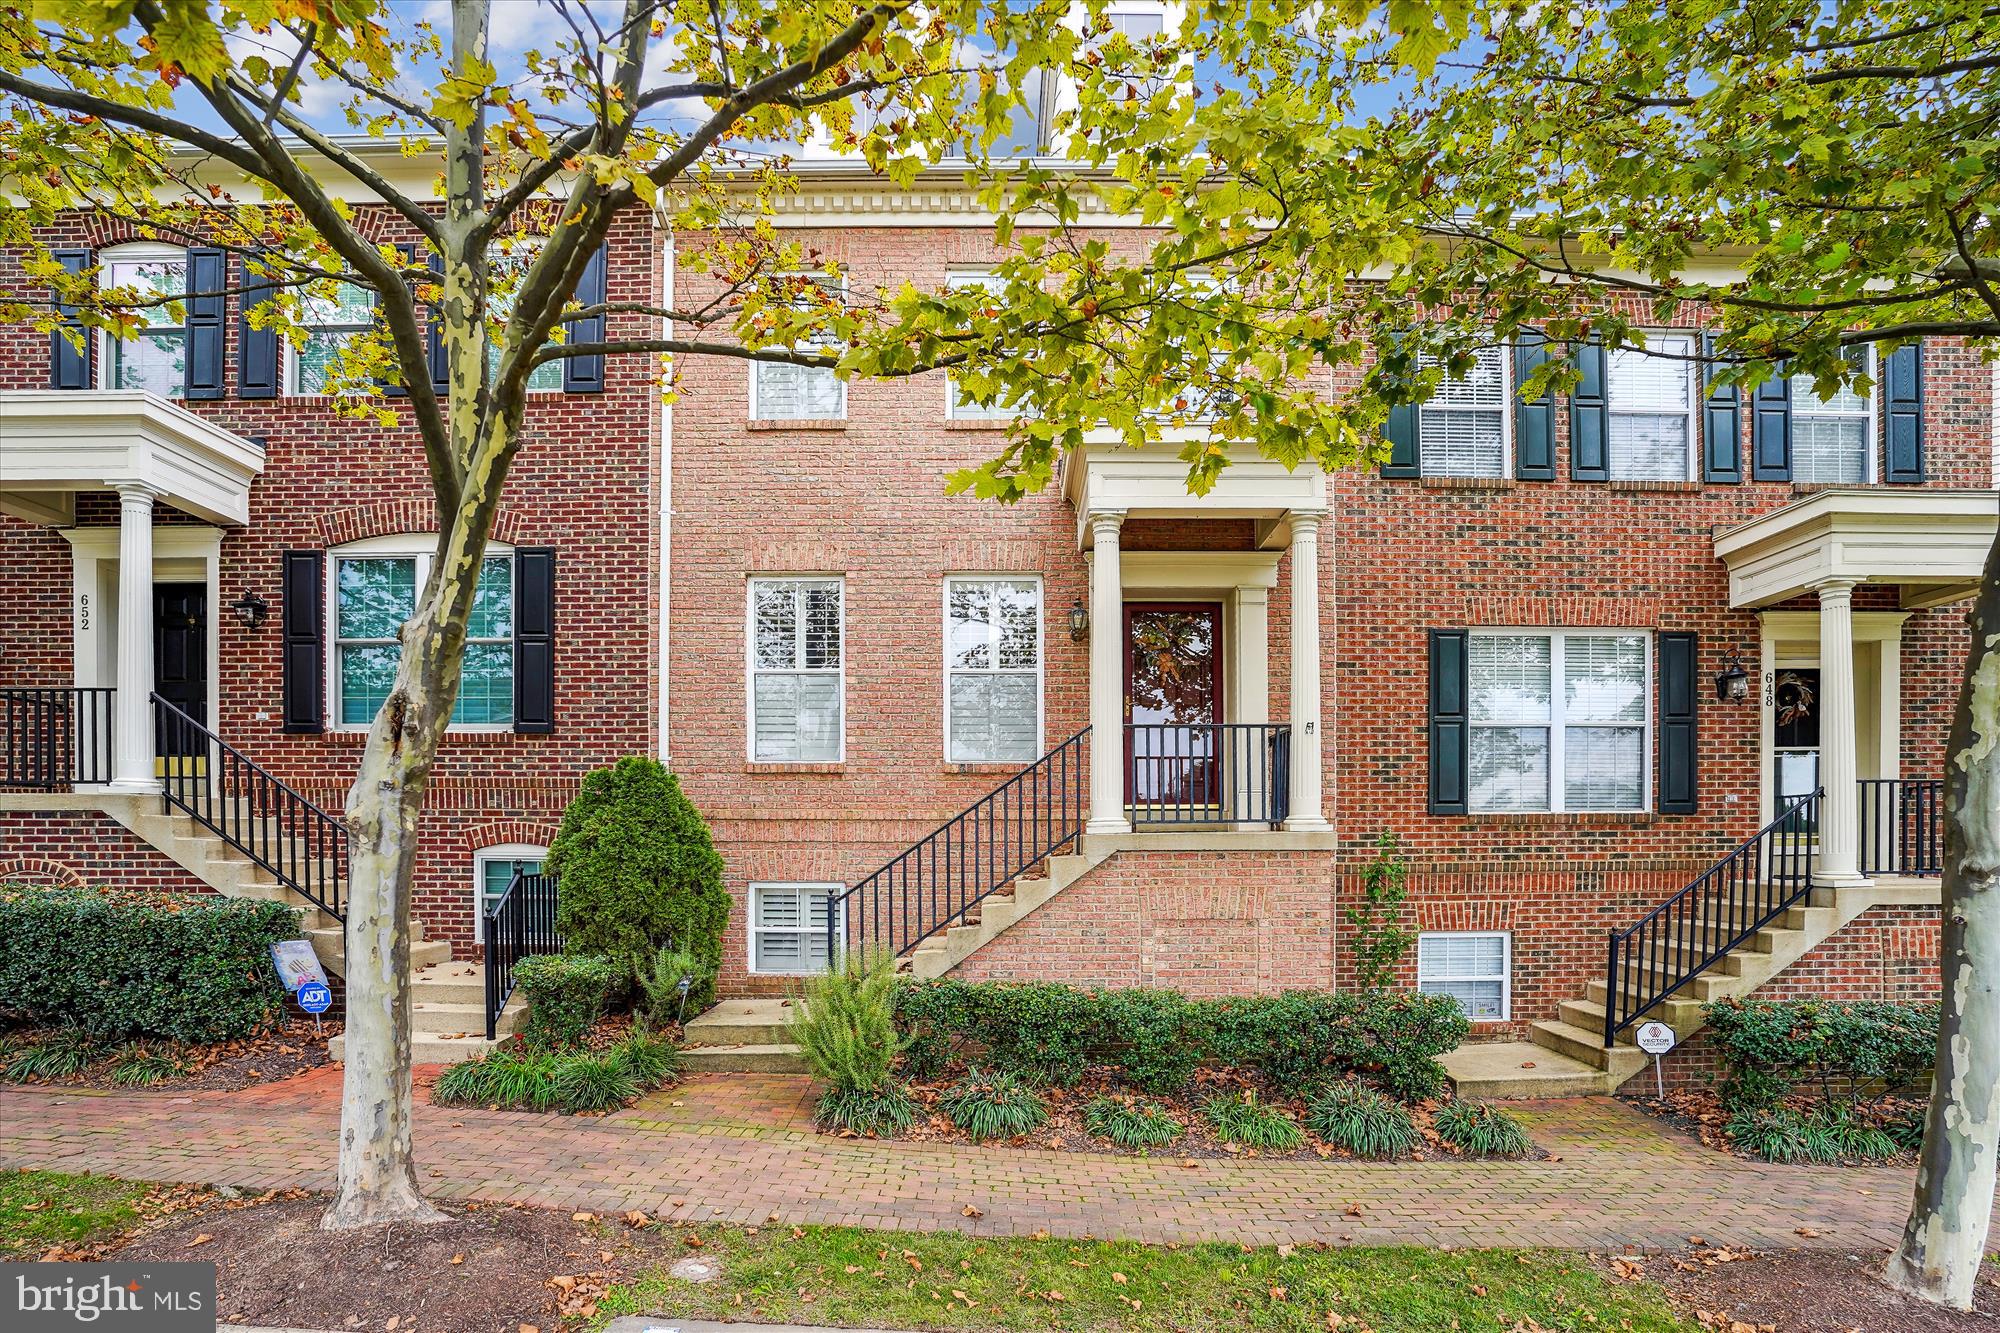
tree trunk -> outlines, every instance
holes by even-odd
[[[1933,1302],[1969,1311],[1985,1254],[2000,1148],[2000,946],[2000,540],[1995,540],[1969,620],[1971,640],[1965,678],[1955,712],[1945,765],[1943,895],[1941,941],[1943,998],[1935,1076],[1913,1204],[1900,1248],[1890,1259],[1885,1276],[1892,1285]]]

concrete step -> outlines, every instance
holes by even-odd
[[[1603,1047],[1601,1028],[1595,1031],[1560,1020],[1542,1020],[1530,1024],[1530,1037],[1534,1044],[1551,1050],[1594,1068],[1607,1071],[1620,1081],[1646,1062],[1646,1056],[1634,1046],[1620,1044],[1608,1050]]]
[[[412,1025],[415,1033],[429,1035],[456,1035],[483,1034],[485,1029],[485,1007],[483,1001],[476,1003],[441,1002],[433,999],[420,987],[412,987]],[[511,1034],[519,1032],[525,1023],[527,1005],[516,993],[504,1007],[496,1019],[496,1032]]]
[[[413,976],[413,986],[429,1001],[441,1003],[485,1004],[485,978],[482,966],[472,962],[448,960],[419,969]]]
[[[344,926],[331,925],[305,931],[305,936],[312,944],[316,955],[327,970],[335,975],[344,975]],[[417,937],[409,947],[410,964],[413,974],[451,959],[451,947],[448,941],[429,941],[421,939],[421,921],[412,919],[412,931]]]
[[[1703,1007],[1698,1001],[1670,998],[1650,1008],[1646,1018],[1666,1022],[1679,1033],[1685,1035],[1699,1029],[1703,1022]],[[1605,1009],[1600,999],[1562,1001],[1557,1014],[1562,1021],[1589,1032],[1601,1032],[1605,1017]]]
[[[512,1040],[512,1036],[503,1036],[490,1043],[483,1037],[483,1024],[477,1033],[460,1037],[451,1037],[428,1033],[414,1033],[412,1040],[412,1063],[418,1065],[451,1064],[480,1056]],[[344,1033],[330,1038],[328,1045],[330,1058],[337,1063],[344,1063]]]
[[[724,999],[705,1012],[689,1020],[684,1027],[684,1047],[688,1049],[712,1047],[781,1046],[789,1044],[788,1025],[794,1009],[789,1000],[770,998]]]
[[[1458,1093],[1467,1098],[1498,1099],[1558,1098],[1598,1095],[1611,1091],[1608,1074],[1591,1065],[1530,1042],[1469,1042],[1439,1058]]]
[[[810,1073],[797,1046],[775,1043],[755,1043],[731,1046],[687,1047],[680,1052],[683,1070],[691,1072],[767,1073]]]

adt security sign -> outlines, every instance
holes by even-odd
[[[1677,1038],[1673,1028],[1663,1022],[1649,1021],[1641,1026],[1636,1033],[1636,1041],[1640,1049],[1654,1058],[1656,1077],[1656,1090],[1659,1096],[1664,1097],[1664,1084],[1660,1058],[1675,1047]]]
[[[298,989],[296,997],[302,1010],[313,1015],[322,1014],[330,1008],[332,1003],[332,993],[328,986],[314,982],[307,982]]]

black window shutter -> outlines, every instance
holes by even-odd
[[[278,395],[281,369],[279,334],[275,327],[253,328],[249,317],[253,310],[260,310],[274,302],[275,289],[251,290],[271,281],[270,275],[258,275],[251,271],[251,256],[246,256],[241,264],[242,281],[241,314],[239,318],[239,360],[237,394],[239,398],[252,399],[272,398]]]
[[[1556,475],[1554,425],[1554,393],[1545,390],[1537,399],[1516,399],[1515,474],[1519,480],[1553,481]],[[1548,341],[1539,331],[1523,330],[1516,339],[1513,350],[1515,367],[1514,384],[1517,390],[1549,358]]]
[[[435,281],[441,285],[438,301],[426,305],[426,343],[428,364],[434,393],[441,397],[449,392],[449,369],[443,333],[442,300],[441,286],[443,275],[443,261],[441,255],[433,251],[428,254],[428,266]]]
[[[1791,385],[1784,366],[1775,367],[1773,377],[1756,386],[1751,402],[1752,418],[1752,476],[1755,481],[1790,481],[1792,474],[1791,404]]]
[[[1429,638],[1429,813],[1441,815],[1468,814],[1469,709],[1468,634],[1464,630],[1431,630]]]
[[[1924,451],[1923,406],[1921,343],[1912,343],[1887,353],[1884,358],[1883,391],[1885,410],[1885,481],[1892,484],[1921,484],[1927,480]]]
[[[1717,385],[1713,381],[1720,368],[1715,359],[1716,336],[1712,333],[1704,335],[1704,383],[1707,388],[1703,409],[1703,481],[1712,484],[1739,484],[1743,479],[1741,452],[1741,389],[1735,384]]]
[[[1656,804],[1662,814],[1692,814],[1697,812],[1697,779],[1698,636],[1691,632],[1672,632],[1659,635],[1658,702],[1660,738]]]
[[[522,734],[547,734],[553,732],[553,648],[554,626],[553,585],[555,550],[547,547],[520,547],[515,550],[514,665],[514,732]]]
[[[74,318],[76,306],[58,301],[55,310],[64,317],[62,326],[51,332],[51,357],[50,388],[60,390],[81,390],[90,388],[92,383],[92,363],[95,335]],[[92,251],[79,248],[64,248],[51,250],[52,257],[71,274],[80,273],[92,263]],[[71,335],[81,334],[81,349],[71,341]]]
[[[1608,414],[1607,355],[1601,339],[1594,337],[1574,348],[1574,357],[1580,378],[1570,397],[1571,479],[1581,482],[1605,482],[1609,481],[1608,458]]]
[[[283,553],[282,580],[283,610],[283,661],[284,733],[318,733],[325,730],[324,552],[317,550],[288,550]]]
[[[225,392],[225,329],[227,252],[219,248],[195,247],[187,250],[188,294],[185,302],[186,314],[185,394],[187,399],[221,399]]]
[[[599,354],[563,359],[563,388],[565,392],[603,393],[605,386],[605,356]],[[579,280],[575,294],[578,303],[585,307],[602,304],[606,298],[606,248],[601,245],[591,257]],[[570,321],[566,324],[566,342],[573,344],[600,343],[605,339],[606,316],[599,314]]]

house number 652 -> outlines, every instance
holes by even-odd
[[[86,631],[91,630],[91,605],[89,593],[79,594],[79,629]]]

